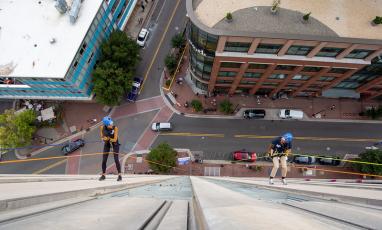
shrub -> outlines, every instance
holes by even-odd
[[[367,150],[366,152],[362,153],[359,155],[359,159],[356,161],[369,162],[382,164],[382,150]],[[376,165],[357,163],[353,163],[352,165],[354,169],[364,173],[375,174],[382,175],[382,166]]]
[[[165,64],[171,75],[174,73],[175,69],[176,69],[177,63],[176,57],[175,57],[172,55],[167,55],[165,59]]]
[[[196,112],[202,111],[203,107],[201,101],[194,99],[196,100],[192,100],[191,105]]]
[[[233,13],[228,12],[226,15],[226,19],[228,20],[232,20],[233,19],[232,14]]]
[[[304,21],[308,21],[311,13],[310,11],[309,13],[304,15],[303,18]]]
[[[378,16],[376,16],[374,20],[373,18],[373,22],[378,25],[378,24],[382,24],[382,17]]]
[[[233,104],[228,100],[226,100],[222,101],[219,105],[219,107],[220,111],[226,114],[229,114],[233,112],[233,107],[232,109]]]
[[[168,88],[170,86],[171,82],[171,80],[169,78],[168,80],[166,80],[165,84]]]

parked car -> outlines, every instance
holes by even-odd
[[[279,117],[283,119],[303,119],[303,111],[299,110],[282,109],[281,109],[279,113]]]
[[[292,162],[299,164],[312,164],[316,163],[316,158],[312,156],[306,156],[294,155],[293,160],[292,158]]]
[[[142,47],[144,47],[145,44],[147,40],[149,33],[149,31],[147,29],[143,28],[142,28],[138,36],[137,40],[137,44]]]
[[[171,131],[172,129],[173,128],[171,123],[167,122],[156,122],[158,123],[153,123],[152,126],[152,130],[155,131]]]
[[[69,142],[68,144],[62,147],[62,149],[61,149],[64,155],[68,155],[68,154],[73,152],[77,150],[85,145],[85,141],[82,139],[77,139],[77,140]]]
[[[131,91],[128,93],[127,100],[133,102],[135,102],[137,98],[142,82],[142,80],[141,78],[135,77],[133,80],[132,87]]]
[[[324,165],[331,165],[338,166],[341,162],[339,157],[332,157],[324,156],[320,156],[320,158],[318,158],[318,163]]]
[[[245,110],[243,114],[243,116],[245,119],[260,118],[264,118],[266,114],[265,110],[261,109],[248,109],[250,110]]]
[[[241,149],[243,150],[238,150],[233,152],[232,155],[232,159],[235,161],[242,161],[251,162],[255,162],[257,158],[257,156],[255,152],[246,151],[245,149]]]

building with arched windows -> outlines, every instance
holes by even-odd
[[[370,1],[366,3],[356,0],[338,1],[334,2],[329,0],[312,1],[300,0],[283,0],[276,12],[271,12],[272,0],[187,0],[187,12],[189,19],[187,30],[190,52],[190,78],[195,89],[207,93],[217,92],[231,94],[241,93],[274,96],[285,94],[292,96],[311,96],[365,98],[382,98],[382,25],[373,25],[372,20],[378,15],[382,15],[382,0]],[[303,16],[311,11],[309,19],[304,21]],[[228,12],[232,14],[232,20],[225,19]]]

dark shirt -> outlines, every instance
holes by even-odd
[[[281,137],[279,137],[275,139],[272,142],[272,149],[274,150],[274,154],[281,153],[285,153],[287,150],[292,148],[292,147],[291,143],[287,143],[287,142],[283,144],[281,142]]]

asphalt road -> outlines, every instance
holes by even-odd
[[[206,159],[230,159],[230,152],[244,148],[259,153],[266,152],[267,147],[273,138],[286,132],[292,132],[295,137],[293,144],[293,149],[294,153],[299,153],[323,155],[343,156],[348,153],[351,154],[357,154],[363,151],[366,147],[381,139],[382,124],[375,124],[318,122],[296,121],[269,121],[265,120],[225,119],[193,118],[189,118],[175,114],[171,120],[174,126],[174,131],[167,133],[162,133],[153,144],[155,146],[162,142],[167,142],[174,147],[181,148],[189,148],[195,151],[203,151]]]

